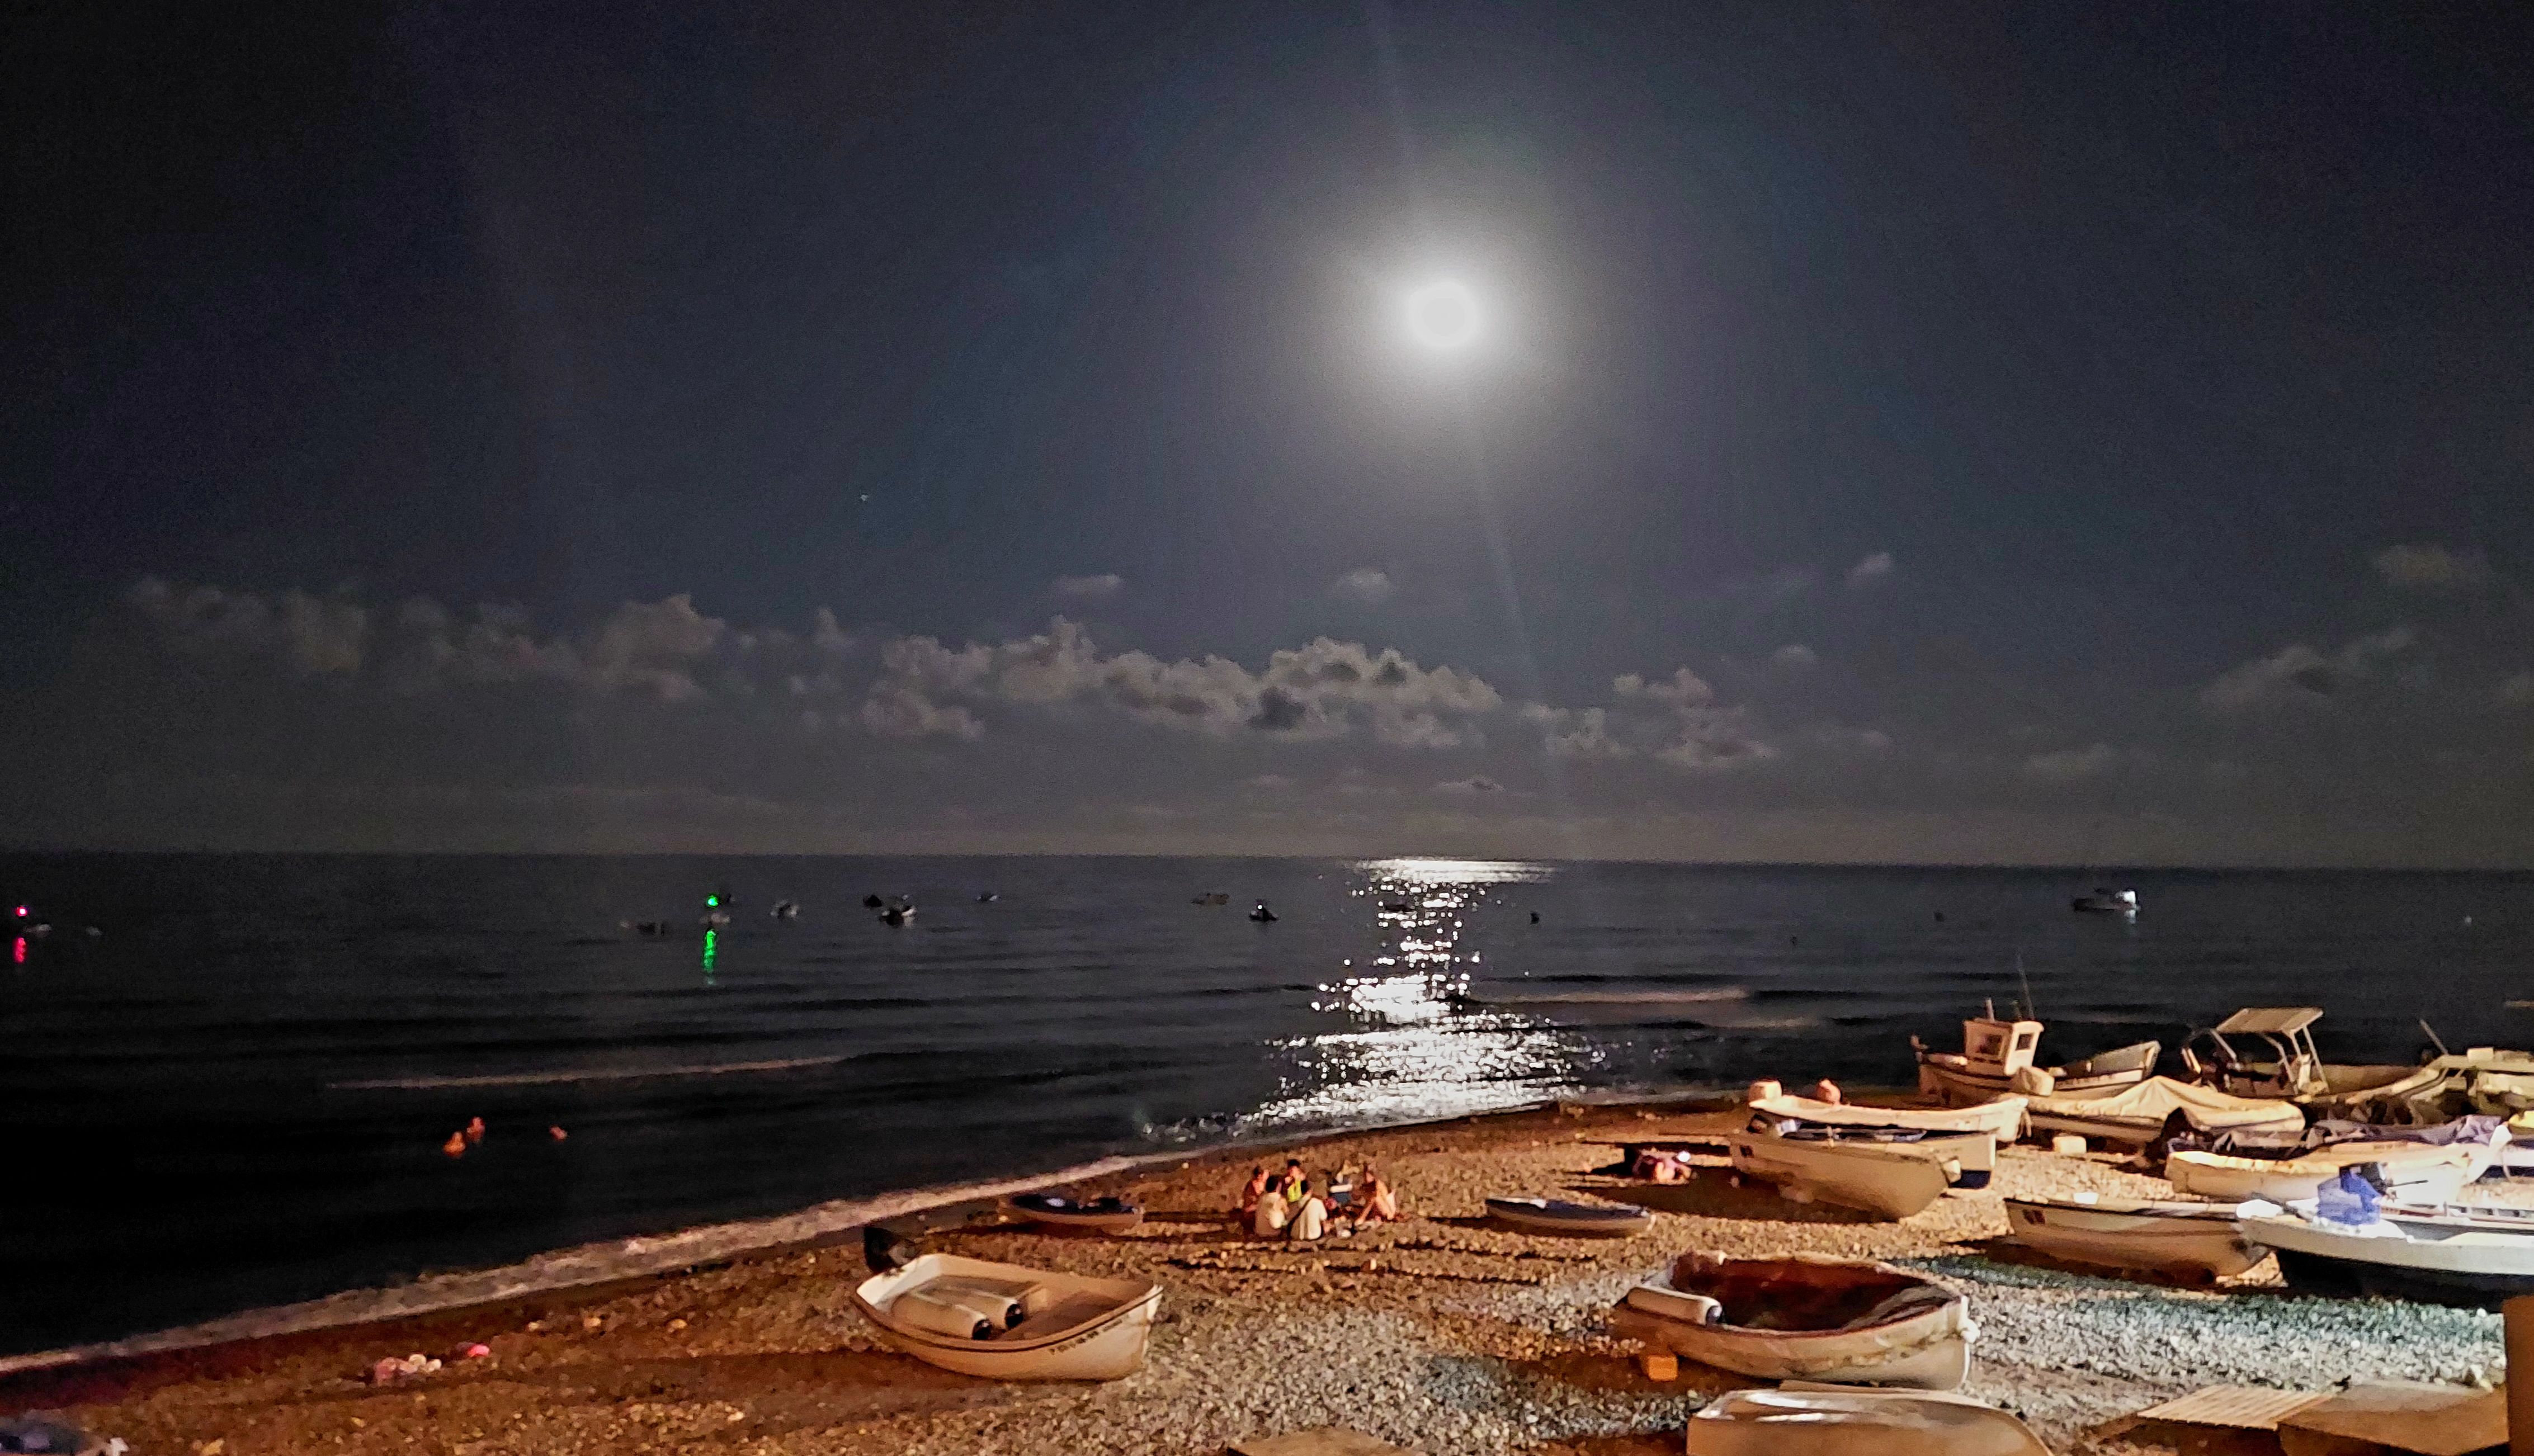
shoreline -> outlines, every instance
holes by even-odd
[[[289,1304],[256,1306],[208,1320],[108,1340],[0,1357],[0,1380],[30,1373],[73,1370],[125,1360],[197,1352],[233,1344],[334,1331],[504,1304],[517,1300],[581,1291],[784,1250],[824,1245],[867,1225],[943,1212],[1046,1187],[1120,1178],[1175,1163],[1183,1167],[1259,1152],[1289,1150],[1334,1139],[1415,1129],[1462,1126],[1562,1107],[1679,1107],[1730,1097],[1721,1090],[1692,1087],[1660,1092],[1583,1092],[1478,1112],[1369,1124],[1291,1130],[1249,1139],[1237,1137],[1148,1153],[1111,1155],[1046,1172],[921,1186],[818,1202],[790,1212],[569,1245],[490,1267],[425,1274],[403,1284],[355,1288]]]

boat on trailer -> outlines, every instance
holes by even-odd
[[[2140,1042],[2060,1066],[2043,1068],[2034,1065],[2043,1023],[2030,1019],[2000,1020],[1991,1013],[1963,1021],[1963,1051],[1958,1053],[1934,1052],[1913,1036],[1921,1092],[1954,1106],[1977,1105],[2011,1093],[2028,1091],[2073,1096],[2105,1094],[2139,1084],[2151,1074],[2163,1049],[2158,1041]]]
[[[2103,1197],[2082,1192],[2071,1198],[2006,1198],[2009,1240],[2053,1257],[2075,1263],[2203,1281],[2242,1274],[2262,1261],[2265,1251],[2249,1244],[2237,1226],[2239,1203]]]
[[[1974,1330],[1966,1298],[1925,1276],[1875,1261],[1814,1254],[1778,1258],[1734,1258],[1705,1251],[1681,1254],[1662,1275],[1629,1291],[1609,1317],[1613,1333],[1712,1367],[1760,1378],[1952,1390],[1965,1377]]]
[[[892,1348],[947,1370],[1000,1380],[1104,1380],[1121,1377],[1142,1365],[1163,1288],[1148,1281],[1098,1279],[934,1252],[863,1282],[855,1292],[856,1306]]]

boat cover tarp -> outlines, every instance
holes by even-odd
[[[2240,1097],[2215,1089],[2157,1075],[2114,1094],[2088,1097],[2044,1096],[2027,1099],[2030,1112],[2058,1117],[2111,1120],[2160,1125],[2176,1111],[2183,1112],[2194,1126],[2206,1130],[2304,1120],[2301,1112],[2289,1102]]]
[[[2020,1096],[2001,1097],[1988,1103],[1967,1108],[1924,1109],[1882,1108],[1830,1103],[1792,1095],[1781,1095],[1749,1102],[1751,1110],[1768,1116],[1830,1125],[1902,1128],[1938,1132],[1995,1132],[2011,1138],[2020,1125],[2026,1099]]]

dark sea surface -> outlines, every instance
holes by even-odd
[[[2534,1014],[2504,1006],[2534,990],[2534,876],[1787,869],[1396,860],[287,857],[0,856],[0,888],[55,927],[0,969],[0,1090],[15,1188],[0,1206],[0,1354],[93,1340],[576,1244],[877,1192],[1140,1153],[1509,1106],[1564,1093],[1734,1085],[1755,1076],[1908,1084],[1910,1033],[1949,1048],[1984,999],[2037,1001],[2052,1062],[2153,1036],[2168,1045],[2243,1003],[2322,1004],[2321,1042],[2334,1061],[2410,1061],[2425,1017],[2449,1044],[2534,1045]],[[2099,880],[2141,892],[2137,920],[2072,914],[2068,899]],[[859,902],[868,891],[913,896],[915,922],[890,929]],[[455,1161],[440,1145],[475,1115],[491,1135]],[[700,933],[706,893],[735,895],[727,929]],[[673,939],[640,938],[623,922],[674,921]]]

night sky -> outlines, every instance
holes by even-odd
[[[1151,7],[51,6],[11,23],[0,127],[7,158],[0,455],[1,843],[114,848],[1409,853],[1805,861],[2534,865],[2534,12],[2505,5],[1664,5]],[[1468,290],[1468,341],[1421,335],[1409,300],[1438,283]]]

